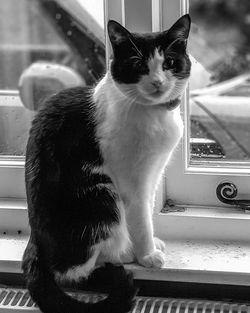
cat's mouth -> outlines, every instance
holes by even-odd
[[[156,90],[154,91],[149,94],[149,95],[155,98],[161,97],[165,92],[165,91],[160,90]]]

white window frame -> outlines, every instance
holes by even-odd
[[[189,133],[189,124],[188,89],[182,100],[182,104],[183,118],[185,126],[184,135],[166,171],[166,174],[160,186],[156,201],[156,205],[154,219],[156,235],[166,239],[173,238],[200,238],[212,240],[244,240],[248,237],[250,233],[247,229],[250,222],[248,215],[237,209],[224,205],[217,200],[215,193],[216,188],[219,183],[223,181],[230,181],[235,183],[239,190],[240,194],[249,194],[250,186],[250,182],[249,169],[224,167],[190,167],[187,162],[189,150],[189,144],[187,141]],[[111,19],[115,19],[132,31],[160,31],[168,29],[180,16],[188,12],[188,8],[189,4],[188,0],[147,0],[127,1],[106,0],[106,9],[107,17]],[[166,214],[161,214],[160,212],[164,205],[167,198],[174,200],[177,204],[185,208],[185,212],[181,212]],[[116,11],[112,11],[114,5],[119,6],[120,10],[118,15]],[[151,18],[145,19],[150,9],[151,9]],[[219,218],[220,223],[214,224],[214,218]],[[107,44],[107,56],[110,52],[110,48]],[[199,221],[197,224],[197,217]]]
[[[237,187],[240,194],[248,196],[248,200],[250,197],[250,164],[244,163],[241,164],[221,162],[200,162],[200,164],[194,165],[189,164],[190,146],[189,142],[190,128],[190,123],[189,92],[187,90],[182,100],[184,127],[184,135],[171,163],[167,170],[163,199],[170,198],[183,206],[188,205],[210,207],[216,206],[223,207],[228,207],[228,205],[223,204],[216,198],[216,188],[218,184],[224,181],[233,182]],[[181,0],[176,2],[179,3],[179,7],[175,6],[175,14],[179,9],[180,15],[182,15],[188,12],[189,0]]]
[[[186,93],[182,100],[183,117],[186,122],[185,127],[185,135],[178,148],[166,172],[166,178],[162,181],[156,201],[156,212],[154,216],[155,234],[163,239],[180,241],[184,238],[191,240],[233,240],[242,241],[250,236],[250,216],[236,209],[227,208],[227,215],[222,211],[223,205],[215,199],[215,189],[218,183],[226,179],[234,182],[238,187],[241,193],[249,193],[250,187],[250,175],[243,175],[243,171],[221,170],[215,171],[208,168],[200,170],[189,168],[186,161],[188,152],[187,142],[188,124],[187,120],[188,112],[188,93]],[[115,19],[131,31],[145,32],[166,30],[183,14],[188,12],[188,0],[104,0],[104,5],[106,20]],[[19,229],[23,230],[24,238],[27,238],[28,231],[27,224],[27,213],[24,200],[17,199],[25,199],[24,174],[24,158],[7,159],[0,161],[0,230],[11,230],[11,234],[15,234]],[[185,212],[173,212],[166,214],[159,213],[168,197],[184,208]],[[8,94],[0,94],[0,102],[5,103],[12,100],[14,105],[20,105],[20,99],[15,92]],[[167,272],[167,280],[190,280],[188,274],[185,279],[181,272]],[[163,279],[162,275],[148,271],[152,279]],[[110,44],[106,35],[106,51],[108,57],[111,53]],[[194,281],[206,281],[208,278],[206,274],[203,278],[196,279],[193,275]],[[20,272],[15,263],[15,271]],[[235,278],[235,273],[231,278],[231,283]],[[0,272],[2,263],[0,253]],[[211,282],[216,281],[210,276]],[[218,274],[213,274],[218,280]],[[143,278],[140,273],[137,277]],[[4,269],[8,272],[8,266]],[[239,284],[243,281],[239,279]]]

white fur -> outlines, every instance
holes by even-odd
[[[113,81],[110,73],[107,73],[95,89],[94,96],[94,100],[97,106],[97,116],[98,124],[97,135],[100,140],[101,148],[104,159],[104,172],[111,177],[124,204],[128,228],[137,260],[144,265],[149,266],[162,266],[163,260],[163,255],[156,249],[153,237],[152,212],[156,190],[164,170],[174,149],[182,135],[183,127],[179,107],[172,111],[168,111],[164,106],[148,105],[146,100],[146,105],[142,105],[141,100],[145,96],[142,91],[138,101],[138,96],[131,97],[131,93],[124,89],[124,86],[118,85]],[[156,63],[162,62],[161,58],[157,55]],[[171,91],[165,100],[172,99]],[[176,97],[176,89],[172,87],[172,92]],[[184,86],[184,82],[179,91],[178,97]],[[158,102],[162,102],[162,97],[159,97]]]
[[[163,66],[164,58],[162,54],[159,49],[155,49],[154,53],[148,61],[149,74],[143,75],[141,79],[138,83],[134,84],[117,84],[118,88],[126,98],[143,105],[150,105],[148,106],[157,105],[160,103],[164,103],[175,99],[180,96],[183,92],[185,88],[187,83],[187,79],[179,80],[173,75],[171,71],[167,70],[163,70]],[[153,84],[154,80],[158,80],[162,83],[159,88],[155,88]]]

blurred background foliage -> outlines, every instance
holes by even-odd
[[[190,41],[190,53],[208,70],[212,73],[213,83],[220,82],[250,71],[250,0],[208,0],[204,1],[198,0],[190,0],[190,13],[193,23]]]

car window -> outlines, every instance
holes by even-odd
[[[250,1],[230,1],[222,0],[208,1],[190,0],[190,12],[193,22],[190,40],[189,50],[193,58],[193,70],[190,87],[189,112],[189,129],[190,161],[194,163],[201,160],[230,162],[250,162],[250,52],[250,19]]]

